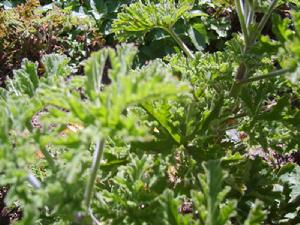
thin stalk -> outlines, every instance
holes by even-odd
[[[291,69],[280,69],[282,70],[277,70],[264,75],[254,77],[244,80],[243,80],[238,83],[242,84],[249,83],[257,81],[264,79],[270,78],[286,74],[286,73],[291,71]]]
[[[244,35],[245,43],[244,53],[246,53],[251,46],[255,43],[255,41],[261,33],[264,27],[275,7],[278,1],[279,0],[273,0],[271,4],[268,9],[267,13],[265,14],[264,15],[259,24],[256,24],[255,28],[252,34],[247,33],[254,16],[254,6],[247,5],[248,7],[248,14],[246,15],[242,8],[242,4],[244,3],[239,0],[235,0],[235,2],[239,19],[241,26],[242,31]],[[267,78],[269,77],[281,75],[282,74],[276,74],[280,71],[276,71],[266,75],[249,79],[247,77],[247,72],[243,67],[243,61],[239,66],[236,76],[235,82],[233,84],[230,91],[230,96],[235,97],[239,92],[242,84],[258,80]],[[247,21],[245,21],[245,16],[247,16]],[[284,72],[288,72],[290,70],[288,70]]]
[[[282,69],[280,70],[274,71],[269,73],[265,75],[258,76],[247,79],[241,80],[236,80],[233,84],[231,88],[229,96],[230,95],[232,97],[236,97],[239,92],[240,89],[242,85],[248,83],[261,80],[264,79],[270,78],[282,75],[286,73],[291,71],[291,69]]]
[[[94,215],[92,211],[93,210],[89,208],[89,214],[94,223],[94,224],[98,225],[102,225],[102,224]]]
[[[249,21],[248,28],[249,29],[250,29],[250,25],[256,21],[254,21],[255,11],[257,7],[257,1],[252,1],[251,6],[251,10],[252,8],[250,15],[249,14],[249,19],[248,23]]]
[[[193,59],[195,58],[194,54],[191,51],[180,38],[174,31],[173,28],[168,28],[170,29],[165,29],[172,37],[177,43],[180,47],[185,53],[187,56]]]
[[[245,16],[242,4],[243,3],[239,0],[235,0],[235,3],[238,16],[241,27],[241,28],[245,41],[247,47],[248,34],[247,27],[245,19]]]
[[[253,33],[250,38],[250,43],[252,43],[252,45],[261,33],[266,24],[274,9],[278,1],[279,0],[273,0],[271,4],[268,9],[267,13],[265,14],[264,15],[260,22],[256,27],[255,31]]]
[[[85,190],[84,199],[87,209],[89,209],[94,187],[95,179],[96,179],[97,171],[100,165],[100,161],[103,154],[103,152],[105,141],[104,139],[101,139],[96,142],[96,144],[95,149],[93,157],[93,161],[92,165],[90,169],[90,176]]]
[[[254,15],[254,10],[252,7],[251,9],[247,16],[246,27],[247,25],[247,30],[250,30],[250,26],[253,21]]]

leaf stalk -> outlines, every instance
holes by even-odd
[[[169,29],[165,29],[172,37],[180,47],[185,53],[187,56],[193,59],[195,58],[194,54],[192,52],[180,38],[174,31],[173,28],[167,28]]]
[[[249,83],[262,80],[265,79],[266,79],[282,75],[286,74],[287,72],[291,72],[291,69],[283,69],[279,70],[273,71],[267,74],[259,76],[254,77],[244,80],[243,80],[238,83],[242,84]]]
[[[255,30],[251,36],[250,38],[249,36],[249,42],[252,44],[254,44],[255,41],[261,33],[266,24],[274,9],[278,1],[279,0],[273,0],[271,4],[268,9],[267,13],[265,14],[264,15],[260,22],[256,25],[256,29],[253,30]]]
[[[235,0],[235,3],[238,16],[240,22],[241,28],[245,41],[245,42],[247,46],[248,34],[247,27],[245,17],[244,11],[243,9],[241,0]]]
[[[235,0],[236,9],[244,38],[245,44],[243,51],[243,54],[246,54],[248,51],[254,44],[257,38],[258,38],[266,24],[278,1],[279,0],[273,0],[268,9],[259,23],[255,25],[253,33],[250,29],[250,26],[254,17],[255,11],[255,6],[248,1],[250,0],[241,1],[243,0]],[[234,83],[232,85],[229,96],[236,97],[239,92],[240,88],[243,83],[248,83],[254,81],[280,75],[282,71],[275,71],[270,73],[270,74],[248,79],[247,66],[244,62],[241,62],[239,66],[236,74]],[[283,74],[290,70],[283,70]]]
[[[91,201],[95,182],[98,169],[100,165],[100,161],[102,157],[103,153],[104,146],[105,144],[105,140],[103,139],[101,139],[96,142],[95,149],[93,157],[93,161],[92,165],[90,169],[90,176],[85,190],[84,199],[87,209],[89,209]]]

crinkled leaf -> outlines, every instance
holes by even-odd
[[[112,26],[112,30],[120,41],[124,41],[129,39],[132,37],[137,37],[142,36],[146,33],[155,28],[169,29],[189,10],[192,8],[194,0],[179,0],[177,4],[174,0],[159,0],[156,2],[147,1],[145,4],[140,1],[132,4],[125,8],[124,12],[118,13],[118,18],[114,21]]]

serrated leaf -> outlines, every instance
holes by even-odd
[[[118,18],[114,21],[112,26],[112,30],[120,41],[125,41],[133,37],[138,37],[142,36],[151,30],[155,28],[169,29],[189,10],[192,8],[194,0],[179,0],[177,4],[174,0],[158,0],[157,2],[153,2],[149,1],[145,4],[140,1],[136,2],[125,8],[124,12],[118,13]]]
[[[228,200],[224,203],[223,202],[230,189],[229,187],[223,188],[223,180],[228,174],[222,170],[221,166],[221,162],[218,160],[210,160],[202,164],[205,174],[198,177],[200,181],[203,194],[203,198],[194,192],[191,193],[196,199],[198,207],[202,205],[202,212],[205,208],[206,212],[202,214],[205,224],[210,225],[221,225],[230,224],[230,219],[235,213],[236,201]]]
[[[39,79],[37,73],[37,64],[31,62],[26,59],[24,59],[22,63],[21,69],[17,70],[14,71],[14,78],[9,80],[8,85],[9,91],[13,93],[18,96],[24,95],[25,94],[29,96],[29,97],[33,97],[34,94],[39,84]]]
[[[169,133],[172,138],[176,143],[180,144],[181,137],[180,134],[177,133],[175,127],[170,124],[168,120],[169,116],[169,112],[167,108],[162,107],[158,108],[153,107],[153,105],[149,103],[146,102],[142,104],[142,106],[154,119],[158,121],[161,126]]]
[[[280,178],[282,181],[288,184],[291,190],[290,197],[290,202],[293,201],[300,196],[300,168],[299,166],[295,166],[295,167],[291,172],[283,174]]]
[[[46,77],[50,78],[59,77],[64,77],[68,76],[70,72],[70,67],[68,66],[69,60],[70,62],[69,58],[64,55],[56,54],[50,54],[42,57],[42,61],[43,65],[45,68],[45,72]]]
[[[94,94],[99,93],[105,65],[108,55],[108,51],[106,48],[95,53],[92,53],[91,57],[88,59],[86,63],[84,68],[85,74],[87,77],[85,84],[86,91],[90,98],[94,98]]]

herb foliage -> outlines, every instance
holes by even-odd
[[[92,1],[86,4],[76,1],[56,3],[60,7],[75,10],[79,8],[92,15],[104,36],[119,43],[113,47],[105,47],[93,53],[84,61],[71,59],[67,56],[58,53],[44,54],[39,63],[23,58],[21,67],[14,70],[13,77],[6,80],[6,88],[0,88],[0,186],[8,187],[9,191],[5,198],[6,207],[20,207],[23,216],[15,223],[24,225],[39,224],[200,224],[206,225],[239,224],[249,225],[264,224],[298,224],[300,216],[299,205],[299,167],[297,157],[299,151],[300,119],[299,65],[300,55],[300,14],[296,11],[300,3],[294,2],[244,0],[202,2],[187,0],[158,0],[154,1],[119,1],[113,15],[98,11],[104,9]],[[204,12],[209,6],[217,11],[224,7],[235,15],[241,29],[234,32],[220,24],[208,13]],[[163,44],[166,36],[172,41],[170,54],[160,53],[165,56],[161,58],[143,53],[149,39]],[[219,37],[220,47],[211,52],[205,46]],[[74,64],[84,66],[81,76],[73,76]],[[287,7],[290,17],[281,17],[279,7]],[[103,24],[111,23],[110,29],[105,34]],[[271,34],[264,31],[268,26],[272,28]],[[109,8],[110,4],[98,1],[103,5]]]

